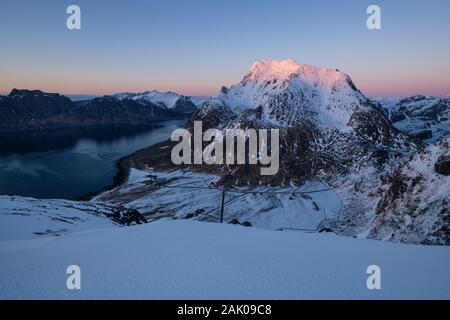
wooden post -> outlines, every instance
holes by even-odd
[[[223,223],[224,210],[225,194],[225,190],[222,190],[221,198],[220,215],[220,223]]]

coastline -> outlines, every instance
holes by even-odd
[[[147,166],[146,162],[150,161],[152,162],[152,167],[162,171],[166,171],[174,168],[170,161],[165,161],[162,164],[155,161],[151,161],[152,158],[160,160],[168,156],[170,160],[171,141],[168,139],[166,140],[138,150],[115,161],[116,173],[113,179],[113,183],[109,186],[100,191],[86,194],[81,196],[78,200],[81,201],[89,201],[101,194],[112,190],[125,183],[129,177],[130,169],[134,167],[139,169],[143,169]],[[179,169],[184,166],[178,166]],[[170,152],[164,152],[168,150]]]

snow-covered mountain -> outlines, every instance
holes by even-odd
[[[432,143],[450,136],[450,99],[417,95],[403,99],[385,108],[389,111],[390,118],[394,125],[396,127],[402,131],[411,135],[427,143]]]
[[[448,219],[449,184],[446,177],[434,169],[439,157],[445,157],[447,142],[439,142],[428,149],[423,149],[406,136],[419,132],[422,126],[431,127],[435,142],[448,136],[448,100],[418,96],[397,101],[383,99],[384,106],[391,105],[388,113],[379,102],[367,99],[355,86],[348,75],[339,71],[298,64],[291,60],[279,61],[268,60],[255,63],[241,82],[230,88],[223,88],[220,94],[205,103],[202,109],[195,113],[192,120],[202,120],[205,128],[281,128],[281,179],[273,179],[267,182],[287,184],[291,178],[313,177],[334,185],[343,199],[343,214],[336,218],[338,224],[330,224],[334,230],[348,235],[417,243],[449,244]],[[223,181],[235,183],[240,182],[252,184],[264,180],[243,166],[232,170]],[[396,178],[399,168],[409,175],[412,186],[399,190]],[[392,198],[392,192],[402,192],[399,199]],[[445,168],[449,164],[441,159],[439,168]],[[424,160],[423,166],[411,158]],[[429,154],[429,159],[423,159],[424,154]],[[397,124],[396,129],[389,118]],[[245,180],[245,174],[251,177]]]
[[[219,95],[205,102],[202,108],[194,114],[188,127],[192,127],[192,121],[197,120],[203,121],[203,128],[279,128],[281,136],[281,169],[279,175],[273,179],[286,182],[285,177],[299,178],[323,172],[327,173],[346,172],[351,168],[372,163],[384,163],[399,152],[408,152],[414,150],[415,146],[393,126],[379,105],[371,102],[357,89],[348,75],[337,70],[320,68],[296,63],[292,60],[279,61],[265,60],[254,63],[242,81],[230,88],[223,87]],[[242,177],[243,173],[237,170],[236,175]]]
[[[261,119],[266,121],[273,125],[286,126],[294,125],[308,116],[313,118],[322,124],[334,128],[345,129],[349,124],[351,115],[359,108],[365,99],[353,84],[349,76],[336,70],[324,69],[308,65],[301,65],[291,60],[280,61],[268,60],[262,60],[252,65],[249,72],[240,83],[225,90],[212,102],[229,107],[236,114],[262,107]]]
[[[195,112],[200,105],[196,105],[197,102],[201,104],[205,101],[199,97],[189,97],[178,94],[174,92],[160,92],[156,90],[151,91],[147,91],[142,93],[118,93],[113,96],[121,100],[126,99],[138,100],[142,100],[150,102],[155,104],[163,108],[170,109],[179,113],[188,114]]]

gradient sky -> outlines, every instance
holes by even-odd
[[[450,93],[450,0],[371,0],[311,1],[289,0],[113,0],[71,0],[1,0],[0,5],[0,92],[8,92],[13,88],[32,88],[67,94],[106,94],[120,91],[171,90],[190,95],[213,95],[224,85],[231,85],[241,80],[253,62],[260,59],[281,59],[292,58],[298,62],[339,69],[349,74],[359,89],[369,96],[403,96],[421,94],[444,96]],[[66,29],[66,7],[71,4],[80,5],[82,13],[82,31],[70,31]],[[380,5],[382,12],[382,30],[370,31],[366,28],[366,7],[371,4]]]

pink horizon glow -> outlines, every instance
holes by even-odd
[[[173,81],[169,78],[165,78],[159,83],[140,78],[126,77],[120,80],[116,77],[111,77],[106,80],[102,80],[97,77],[83,81],[79,78],[65,78],[59,80],[53,75],[48,77],[17,77],[0,86],[0,92],[7,94],[14,88],[25,89],[36,89],[46,92],[54,92],[67,95],[86,95],[99,96],[112,94],[120,92],[141,92],[155,90],[162,92],[171,91],[190,96],[216,96],[222,86],[229,86],[239,82],[243,77],[228,76],[225,84],[218,82],[222,80],[212,80],[207,85],[203,79],[180,79]],[[368,97],[405,97],[419,94],[444,97],[450,95],[450,87],[446,84],[450,83],[450,74],[422,74],[415,77],[409,77],[403,74],[384,72],[380,77],[369,77],[365,74],[350,75],[356,86],[360,90]],[[190,85],[184,84],[189,81]]]

